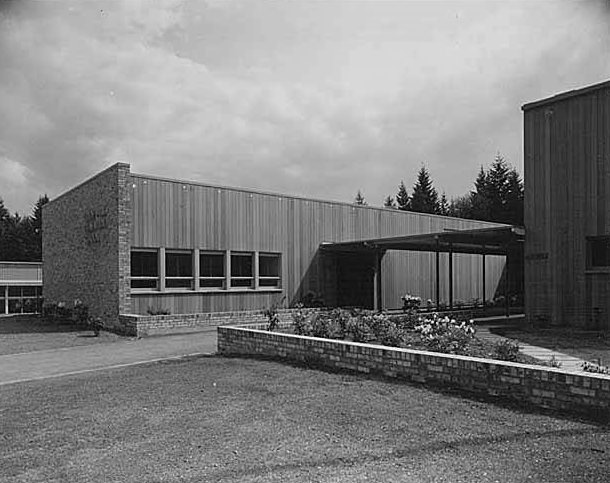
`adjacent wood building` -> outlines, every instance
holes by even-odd
[[[592,328],[610,329],[610,81],[557,95],[524,105],[525,223],[526,233],[525,256],[525,272],[526,316],[530,321],[538,324],[571,325]]]

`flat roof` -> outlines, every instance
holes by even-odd
[[[522,106],[523,111],[529,110],[541,106],[564,100],[570,98],[586,94],[598,90],[606,88],[610,88],[610,79],[599,83],[576,89],[560,93],[540,100],[527,103]]]
[[[524,240],[525,232],[524,228],[510,225],[489,228],[458,230],[446,230],[434,233],[372,239],[344,242],[328,242],[322,243],[321,248],[333,251],[343,251],[352,252],[378,250],[404,250],[408,251],[447,252],[475,254],[507,255],[507,245],[512,242],[520,242]]]

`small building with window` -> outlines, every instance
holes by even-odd
[[[505,225],[313,199],[134,174],[128,164],[118,163],[51,201],[43,209],[43,265],[46,303],[82,301],[94,316],[101,317],[106,325],[123,324],[121,316],[145,316],[149,314],[210,314],[260,311],[274,304],[288,308],[302,301],[309,304],[387,309],[402,307],[401,296],[408,293],[422,298],[423,304],[448,305],[493,299],[505,278],[505,254],[487,231],[511,229]],[[470,240],[478,229],[487,232],[480,248],[473,247]],[[468,240],[461,242],[448,235],[468,230]],[[409,242],[404,237],[425,236]]]
[[[595,329],[610,329],[610,80],[598,84],[560,94],[524,105],[525,225],[527,232],[525,247],[525,271],[526,315],[531,323],[577,326]]]
[[[10,314],[33,313],[39,312],[41,308],[42,298],[42,263],[38,262],[26,262],[0,261],[0,314]]]

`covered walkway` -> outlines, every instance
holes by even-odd
[[[361,253],[368,256],[374,254],[373,305],[374,310],[381,310],[381,262],[387,250],[423,251],[436,253],[435,271],[436,293],[436,307],[440,307],[440,253],[447,253],[449,257],[448,269],[449,303],[449,310],[453,309],[454,302],[453,297],[454,290],[453,283],[453,254],[458,253],[481,255],[483,260],[482,267],[482,298],[484,306],[486,297],[485,276],[485,255],[500,255],[508,257],[515,257],[517,253],[522,253],[525,232],[522,227],[506,225],[490,228],[463,230],[447,230],[435,233],[371,239],[356,241],[332,243],[322,243],[321,249],[333,252]],[[509,282],[511,274],[507,264],[505,286],[506,314],[508,315],[510,302],[508,294]]]

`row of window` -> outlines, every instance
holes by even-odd
[[[151,290],[170,289],[190,289],[269,288],[279,288],[281,284],[281,256],[277,253],[247,252],[202,251],[197,258],[194,251],[165,250],[164,255],[158,249],[132,249],[131,254],[131,289]],[[194,280],[196,271],[200,272],[198,280]],[[160,256],[164,257],[161,264]]]
[[[42,287],[38,286],[0,286],[0,314],[25,313],[29,313],[40,312],[42,300]]]

